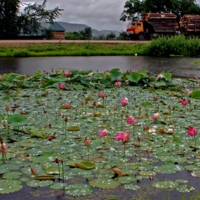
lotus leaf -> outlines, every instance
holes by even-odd
[[[155,176],[156,174],[156,172],[152,171],[141,171],[138,173],[142,176]]]
[[[53,184],[53,181],[49,180],[39,181],[41,180],[30,180],[25,183],[30,187],[44,187],[49,186]]]
[[[191,97],[195,99],[200,99],[200,90],[195,90],[191,93]]]
[[[94,186],[92,187],[96,187],[102,189],[113,189],[118,187],[118,185],[119,187],[121,183],[119,181],[111,179],[103,178],[98,178],[100,179],[96,179],[89,181],[89,185]]]
[[[176,182],[179,183],[184,183],[182,184],[188,183],[188,180],[182,179],[177,179]]]
[[[0,180],[0,194],[12,193],[17,191],[21,190],[23,186],[22,187],[21,181],[17,180]]]
[[[21,172],[11,172],[3,174],[2,178],[7,179],[19,179],[22,174]]]
[[[65,183],[55,183],[51,185],[50,184],[50,188],[57,190],[59,190],[64,188],[68,185]]]
[[[68,195],[75,196],[83,196],[91,194],[93,192],[93,188],[90,186],[86,184],[81,183],[77,183],[75,184],[69,185],[65,187],[65,191]]]
[[[191,171],[200,171],[200,167],[195,165],[188,165],[184,167],[186,168],[184,169]]]
[[[173,189],[177,188],[179,184],[177,182],[169,180],[165,180],[163,181],[156,181],[152,183],[152,185],[154,188],[161,189]]]
[[[170,173],[168,174],[172,173],[175,173],[181,171],[185,170],[183,169],[185,168],[179,165],[167,164],[165,165],[155,166],[154,169],[156,172],[164,174],[167,173],[165,174]]]
[[[190,192],[194,190],[195,190],[195,188],[191,186],[184,184],[185,185],[180,185],[175,189],[178,190],[180,192],[187,193],[185,192]]]
[[[132,184],[127,184],[123,186],[125,187],[123,188],[130,190],[136,190],[140,189],[140,186]]]
[[[24,122],[27,118],[23,115],[19,114],[12,114],[14,115],[9,115],[7,119],[9,124],[16,123],[20,123]]]
[[[132,176],[122,176],[123,177],[119,177],[117,180],[123,184],[126,183],[135,182],[137,180],[136,177]]]

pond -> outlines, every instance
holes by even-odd
[[[130,70],[134,71],[138,71],[142,69],[146,69],[152,73],[158,73],[162,71],[167,71],[171,72],[175,76],[180,76],[184,77],[187,76],[192,77],[196,76],[200,77],[200,58],[190,58],[176,57],[164,58],[137,56],[95,56],[91,57],[44,57],[12,58],[0,58],[0,73],[7,73],[12,72],[21,74],[32,75],[38,70],[45,71],[51,71],[51,69],[79,69],[81,70],[90,69],[101,72],[115,68],[118,68],[122,71]]]
[[[198,99],[192,98],[184,92],[186,87],[192,91],[199,88],[199,83],[193,78],[187,80],[179,79],[174,79],[175,89],[166,90],[157,86],[169,83],[169,74],[163,73],[164,78],[160,80],[155,77],[153,84],[159,88],[155,89],[136,87],[126,87],[126,82],[123,82],[122,87],[106,88],[91,88],[96,83],[90,85],[90,90],[70,82],[76,75],[67,78],[69,85],[67,85],[63,74],[39,75],[34,79],[26,79],[22,82],[20,77],[10,75],[1,82],[1,87],[8,90],[0,90],[0,105],[1,135],[8,146],[7,153],[8,163],[4,165],[0,159],[0,199],[8,200],[13,199],[19,200],[23,199],[38,200],[74,199],[125,200],[138,199],[143,200],[148,198],[153,200],[168,199],[185,200],[199,195],[200,187],[199,179],[200,175],[200,138],[188,136],[187,129],[191,127],[199,128],[199,116],[200,104]],[[81,69],[90,69],[102,71],[118,68],[122,71],[128,70],[137,71],[145,68],[154,73],[162,71],[169,71],[166,64],[167,63],[175,76],[198,76],[198,59],[192,58],[176,58],[162,59],[138,57],[125,57],[93,57],[28,58],[0,59],[2,70],[9,70],[16,73],[32,75],[36,71],[50,71],[54,69],[72,68]],[[126,130],[131,132],[130,141],[125,145],[120,141],[113,139],[117,132]],[[38,175],[55,175],[55,181],[37,181],[30,171],[31,167],[37,170]],[[58,169],[58,165],[54,162],[56,157],[64,161],[64,184],[62,178],[62,174]],[[112,169],[115,165],[122,170],[124,175],[114,179]],[[131,125],[126,122],[127,116],[133,116],[137,119],[136,123]],[[87,74],[81,74],[82,82],[86,84],[91,81]],[[108,136],[100,138],[99,131],[108,129]],[[156,113],[160,113],[160,118],[154,122],[152,116]],[[124,97],[128,98],[128,104],[122,105],[120,101]],[[89,149],[84,143],[85,137],[90,139]],[[17,83],[17,88],[8,89],[13,83]],[[95,168],[90,164],[84,162],[89,160],[95,163]],[[64,89],[57,89],[62,83],[66,83]],[[107,96],[103,99],[99,92],[103,92]],[[13,192],[4,195],[1,190]],[[187,104],[182,103],[182,99],[187,99]],[[114,81],[118,72],[111,77]],[[131,75],[129,81],[134,81]],[[11,181],[14,185],[8,187]],[[196,144],[194,149],[194,138]],[[22,86],[26,86],[24,90]]]

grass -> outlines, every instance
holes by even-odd
[[[148,43],[113,43],[94,43],[86,41],[83,43],[52,43],[50,44],[46,43],[42,44],[34,43],[36,44],[31,44],[24,43],[12,45],[12,44],[0,46],[0,57],[22,57],[57,56],[102,56],[107,55],[112,56],[123,55],[134,55],[136,54],[142,56],[157,56],[155,57],[163,56],[167,57],[173,55],[173,56],[198,57],[200,56],[200,42],[199,38],[187,38],[182,35],[170,37],[160,37],[151,41]]]
[[[149,44],[134,44],[130,43],[122,44],[107,44],[91,43],[85,42],[87,43],[79,43],[57,44],[35,44],[17,45],[0,47],[0,57],[25,57],[54,56],[83,56],[114,55],[133,55],[138,54],[138,55],[142,54],[142,50]]]

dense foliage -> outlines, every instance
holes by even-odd
[[[171,37],[160,37],[156,39],[151,41],[150,45],[146,46],[146,48],[144,48],[143,55],[153,56],[157,56],[157,57],[161,56],[180,55],[188,57],[199,57],[200,55],[200,43],[199,38],[186,38],[185,36],[181,35],[177,36]]]
[[[4,199],[13,199],[17,194],[20,199],[74,199],[78,200],[87,199],[111,200],[118,199],[161,199],[166,194],[170,200],[170,192],[176,195],[176,199],[199,199],[200,184],[196,184],[200,176],[200,139],[199,135],[200,85],[198,78],[176,79],[172,78],[172,74],[168,72],[162,72],[158,74],[151,74],[144,70],[137,72],[120,72],[119,68],[101,73],[94,73],[90,70],[81,71],[64,69],[55,72],[52,68],[51,72],[36,72],[34,76],[30,77],[13,73],[1,75],[0,90],[0,118],[1,122],[0,147],[0,196]],[[189,198],[194,195],[197,198]]]
[[[125,3],[124,7],[120,20],[124,21],[128,20],[132,20],[132,18],[141,14],[148,12],[171,12],[177,14],[179,17],[185,14],[199,14],[200,12],[200,7],[197,3],[196,0],[151,0],[141,0],[143,1],[137,0],[127,0]]]
[[[0,37],[3,38],[8,38],[12,39],[18,37],[21,33],[24,34],[33,34],[31,35],[37,34],[41,25],[39,25],[43,22],[53,23],[54,19],[56,19],[60,14],[62,10],[57,7],[52,10],[46,10],[45,7],[47,0],[43,0],[45,1],[41,5],[37,3],[31,4],[31,3],[26,6],[23,13],[19,13],[20,3],[22,3],[18,0],[0,0],[0,26],[1,24]]]
[[[92,31],[91,27],[87,27],[83,30],[78,31],[80,32],[68,32],[64,35],[66,35],[66,39],[71,40],[88,40],[92,39]]]

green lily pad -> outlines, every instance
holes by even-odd
[[[100,178],[98,179],[96,179],[89,181],[89,185],[94,186],[92,187],[96,187],[102,189],[113,189],[118,187],[118,185],[119,187],[121,183],[118,181],[112,179]]]
[[[65,187],[65,191],[68,195],[75,196],[83,196],[91,194],[93,192],[93,188],[89,185],[81,183],[74,183],[76,184],[69,185]]]
[[[185,168],[179,165],[169,164],[164,165],[156,166],[154,169],[156,172],[164,174],[176,173],[177,172],[185,170],[183,169]]]
[[[11,172],[3,174],[2,178],[7,179],[19,179],[22,174],[21,172]]]
[[[130,190],[137,190],[141,188],[139,185],[131,184],[128,184],[124,185],[124,188]]]
[[[137,180],[136,177],[132,176],[133,177],[127,176],[121,176],[123,177],[119,177],[118,180],[120,182],[123,184],[127,183],[134,182]]]
[[[173,189],[177,188],[179,184],[177,182],[169,180],[165,180],[163,181],[156,181],[151,184],[152,186],[153,187],[159,189]]]
[[[25,183],[30,187],[44,187],[49,186],[54,183],[52,182],[54,181],[49,180],[39,181],[41,180],[30,180]]]
[[[12,114],[14,115],[9,115],[7,119],[9,124],[14,123],[21,123],[25,121],[26,119],[27,118],[23,115],[19,114]]]
[[[21,190],[23,186],[22,187],[22,182],[18,180],[0,180],[0,194],[12,193],[17,191]]]
[[[184,192],[184,193],[193,191],[196,189],[194,187],[184,184],[185,185],[180,185],[175,189],[178,190],[180,192]]]
[[[51,189],[59,190],[64,188],[68,185],[65,183],[55,183],[51,185],[50,186]]]
[[[155,176],[156,174],[156,172],[152,171],[141,171],[138,173],[142,176]]]

